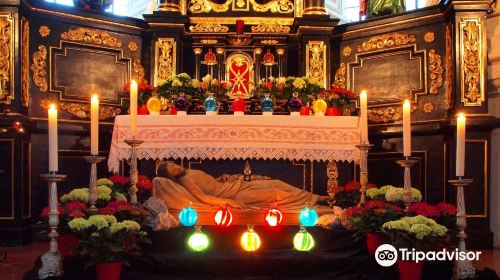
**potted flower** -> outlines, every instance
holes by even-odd
[[[359,204],[360,200],[360,194],[361,184],[356,181],[350,181],[343,186],[334,191],[331,195],[333,196],[333,204],[342,208],[346,208],[354,206]],[[376,188],[376,185],[369,183],[367,185],[367,190],[374,188]]]
[[[439,239],[445,236],[448,230],[445,226],[438,224],[435,220],[420,215],[412,217],[404,217],[398,220],[386,222],[382,226],[385,233],[389,236],[391,243],[395,248],[400,249],[402,248],[410,250],[414,249],[418,251],[429,251],[439,244]],[[420,279],[423,265],[423,262],[403,261],[398,259],[398,268],[400,275],[400,279],[406,280],[415,279]]]
[[[124,261],[124,255],[132,253],[137,253],[141,245],[149,242],[146,232],[141,230],[141,226],[135,221],[127,221],[118,222],[114,216],[110,215],[92,215],[88,219],[80,218],[74,219],[68,223],[69,227],[75,234],[79,240],[78,251],[81,256],[87,259],[86,268],[96,266],[97,279],[116,280],[120,279],[122,264]]]
[[[142,81],[138,83],[138,95],[137,93],[138,104],[137,113],[140,115],[146,115],[149,113],[147,107],[147,103],[149,99],[153,96],[157,88],[151,85],[146,81]],[[124,91],[127,95],[129,91],[130,93],[130,82],[128,82],[124,87]]]
[[[328,107],[326,115],[331,116],[339,116],[343,115],[346,110],[349,109],[350,102],[355,98],[355,94],[351,91],[338,87],[334,87],[329,90],[324,92],[327,100]]]
[[[142,226],[145,226],[147,223],[147,217],[151,216],[151,212],[150,212],[141,206],[133,206],[125,201],[113,201],[108,203],[105,207],[99,209],[98,212],[101,215],[111,215],[115,216],[118,221],[132,220],[138,223]]]
[[[283,97],[288,100],[289,111],[296,108],[290,108],[291,105],[296,106],[292,104],[298,99],[303,107],[306,103],[312,103],[313,97],[316,93],[321,93],[324,89],[322,86],[322,84],[313,78],[307,77],[287,77],[283,86]]]
[[[176,110],[176,112],[189,110],[193,112],[203,112],[203,104],[202,106],[203,94],[199,81],[190,77],[187,73],[180,73],[180,74],[171,76],[166,80],[160,82],[157,91],[160,96],[168,100],[173,100]]]

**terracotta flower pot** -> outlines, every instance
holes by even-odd
[[[100,263],[96,265],[96,269],[97,279],[100,280],[119,280],[121,276],[122,266],[121,262],[115,262],[111,263]]]
[[[326,110],[326,115],[329,116],[341,116],[342,114],[341,109],[338,107],[331,107]]]
[[[75,250],[76,250],[79,243],[78,239],[72,234],[62,234],[57,237],[58,248],[63,258],[64,257],[69,257],[74,256],[76,255]]]
[[[367,249],[368,253],[371,255],[375,255],[376,249],[386,241],[386,236],[385,236],[381,234],[372,233],[368,233],[366,237]]]
[[[421,278],[422,271],[423,267],[423,262],[415,263],[417,262],[409,261],[399,261],[398,259],[397,264],[398,268],[400,277],[400,280],[420,280]]]
[[[308,116],[310,115],[310,111],[309,107],[302,107],[300,111],[300,115],[304,116]]]
[[[149,113],[148,108],[147,110],[147,105],[141,105],[143,106],[139,106],[137,109],[137,114],[140,115],[148,115]]]

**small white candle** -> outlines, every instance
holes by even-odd
[[[132,79],[130,87],[130,133],[132,138],[135,138],[137,135],[137,108],[138,86],[136,81]]]
[[[405,100],[403,106],[403,140],[404,152],[404,156],[407,157],[411,156],[411,106],[409,100]]]
[[[99,101],[98,97],[95,93],[91,99],[91,155],[98,155],[99,129]]]
[[[457,133],[456,156],[456,176],[459,177],[463,177],[464,175],[465,152],[465,146],[466,124],[466,118],[464,114],[460,113],[457,118]]]
[[[361,109],[360,120],[361,139],[361,143],[366,144],[368,144],[368,130],[367,109],[367,94],[365,90],[363,90],[360,95],[360,111]]]
[[[49,151],[49,172],[58,172],[58,140],[57,123],[57,119],[58,113],[55,104],[50,104],[48,111],[48,121]]]

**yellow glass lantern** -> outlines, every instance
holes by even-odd
[[[247,231],[243,233],[243,234],[240,241],[242,248],[246,251],[252,252],[258,250],[261,245],[261,241],[259,235],[254,231],[253,226],[253,225],[249,225],[246,227],[248,227]]]
[[[324,99],[322,94],[319,94],[313,105],[313,109],[315,117],[316,116],[324,116],[328,106],[325,100]]]
[[[150,115],[160,115],[160,112],[162,108],[162,101],[155,95],[153,95],[148,101],[146,105]]]

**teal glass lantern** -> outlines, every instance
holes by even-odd
[[[195,228],[195,232],[190,236],[187,243],[190,249],[197,252],[205,251],[209,246],[210,245],[210,241],[207,235],[201,231],[201,226],[196,226]]]
[[[315,243],[315,242],[312,236],[309,232],[307,232],[305,227],[301,226],[299,232],[294,236],[293,243],[295,249],[299,251],[309,251],[314,247]]]
[[[190,205],[187,207],[183,208],[179,214],[179,220],[182,225],[187,226],[192,226],[196,224],[198,219],[198,215],[196,210],[193,208],[192,207],[190,202]]]
[[[261,104],[261,109],[263,113],[267,113],[267,114],[271,113],[272,115],[273,109],[273,101],[270,97],[270,94],[268,93],[266,93],[264,98],[262,99]]]
[[[213,93],[211,92],[210,92],[204,102],[204,108],[206,112],[206,114],[216,114],[218,108],[218,104],[216,99],[213,97]]]
[[[302,209],[299,215],[299,220],[302,226],[306,226],[304,227],[311,226],[315,226],[317,222],[318,218],[318,215],[316,211],[308,206],[307,206],[303,209]]]

